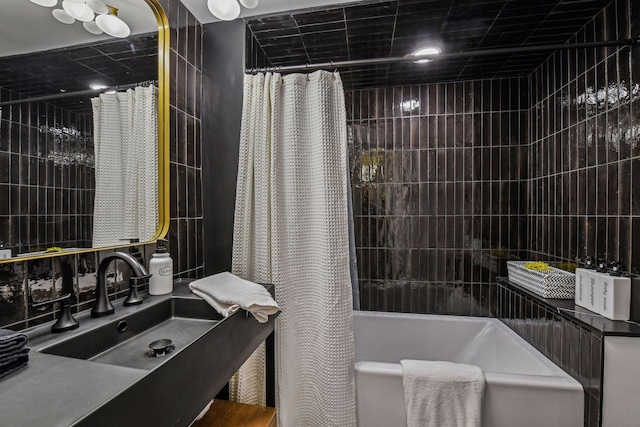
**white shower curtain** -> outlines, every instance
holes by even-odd
[[[339,74],[319,71],[308,75],[257,74],[245,76],[243,114],[234,230],[233,272],[247,279],[275,284],[276,299],[282,311],[276,322],[275,346],[276,373],[276,403],[279,427],[355,427],[354,351],[352,325],[352,292],[350,278],[346,164],[346,121],[343,89]],[[264,403],[264,349],[251,358],[232,382],[232,397],[250,403]]]
[[[153,86],[130,89],[125,92],[110,94],[102,94],[98,97],[92,98],[95,160],[95,192],[92,247],[101,247],[123,244],[132,239],[143,241],[151,240],[157,229],[158,221],[158,156],[157,88]]]

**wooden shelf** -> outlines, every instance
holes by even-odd
[[[222,400],[215,400],[204,417],[193,424],[192,427],[276,427],[276,412],[275,408],[244,404]]]

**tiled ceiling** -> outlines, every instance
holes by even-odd
[[[603,9],[611,0],[396,0],[352,4],[321,10],[309,10],[247,20],[247,25],[273,66],[404,56],[424,45],[437,44],[446,52],[565,43],[582,27]],[[400,64],[352,67],[340,70],[346,88],[360,88],[402,84],[411,84],[527,75],[549,56],[549,52],[508,54],[496,56],[442,59],[426,64],[404,63]]]
[[[0,88],[7,89],[27,98],[57,94],[63,92],[83,91],[89,89],[91,84],[99,83],[108,86],[130,84],[157,79],[158,64],[157,59],[157,33],[149,33],[116,40],[47,51],[30,54],[5,57],[0,57]],[[48,102],[79,113],[91,112],[90,96],[53,100]]]

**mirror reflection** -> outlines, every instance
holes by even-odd
[[[0,246],[11,251],[12,257],[39,254],[47,250],[103,247],[153,239],[158,223],[158,133],[157,113],[158,47],[158,24],[153,12],[144,0],[107,0],[108,13],[117,15],[131,30],[126,38],[90,32],[94,28],[77,19],[71,24],[62,23],[54,16],[61,7],[61,1],[47,8],[26,0],[8,2],[0,15],[0,124]]]

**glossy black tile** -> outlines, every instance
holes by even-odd
[[[24,241],[12,246],[14,254],[55,245],[89,247],[92,243],[80,240],[92,226],[91,217],[80,210],[93,206],[92,190],[94,183],[92,167],[84,165],[61,165],[55,154],[64,152],[61,134],[69,142],[64,129],[71,129],[78,137],[70,141],[92,156],[91,120],[76,112],[88,107],[70,103],[37,103],[24,108],[2,108],[2,120],[0,124],[0,163],[7,162],[6,168],[0,168],[0,185],[8,186],[6,212],[0,211],[0,240],[11,246],[12,238],[26,232]],[[190,204],[186,212],[193,215],[187,231],[181,234],[185,247],[191,248],[188,256],[181,256],[174,270],[177,274],[202,276],[204,261],[201,249],[203,244],[201,177],[202,160],[200,136],[201,68],[202,28],[178,0],[169,0],[166,4],[172,32],[170,61],[172,69],[170,154],[172,170],[177,170],[178,146],[182,149],[181,166],[191,170],[188,188],[171,190],[171,217],[175,218],[177,201],[186,197]],[[0,326],[18,330],[54,319],[51,306],[31,307],[32,300],[44,300],[72,288],[74,309],[80,311],[90,308],[95,295],[96,253],[87,253],[70,257],[13,263],[3,265],[0,270],[3,307]],[[134,43],[137,56],[153,56],[157,54],[155,37],[141,35],[107,45],[101,50],[81,47],[64,51],[64,58],[54,51],[50,56],[50,61],[56,61],[68,76],[72,74],[77,81],[66,78],[65,84],[82,84],[89,74],[68,67],[82,63],[92,75],[104,65],[100,58],[116,59],[125,64],[124,51],[131,52],[130,42]],[[126,293],[127,271],[114,265],[109,278],[112,299]],[[156,60],[151,57],[152,71],[137,61],[130,61],[124,74],[136,76],[156,70]],[[18,99],[19,95],[0,84],[0,100]],[[44,204],[55,207],[52,211],[41,215],[33,215],[33,208]],[[28,96],[46,87],[31,79]],[[190,72],[184,75],[185,82],[177,82],[177,64]],[[42,72],[44,68],[34,69],[26,60],[20,72]],[[171,244],[178,247],[177,234],[170,232]],[[189,123],[177,132],[178,115],[181,124]],[[149,77],[136,77],[134,81],[149,80]],[[182,109],[175,108],[180,99]],[[78,185],[88,190],[78,191]],[[62,226],[54,229],[54,223]]]

